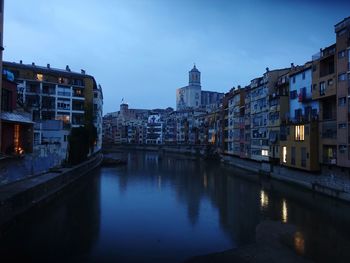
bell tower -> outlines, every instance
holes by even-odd
[[[189,72],[189,86],[201,86],[200,80],[200,76],[201,74],[199,70],[197,69],[195,63],[194,66],[192,70],[190,71]]]

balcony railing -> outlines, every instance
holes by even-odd
[[[322,138],[336,139],[337,137],[337,125],[336,121],[329,121],[331,122],[326,122],[322,124]]]
[[[65,96],[70,97],[71,96],[71,92],[67,92],[59,91],[57,92],[58,96]]]

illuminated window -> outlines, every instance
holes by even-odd
[[[268,150],[262,150],[261,153],[262,156],[268,156]]]
[[[287,163],[287,147],[285,146],[283,146],[282,151],[282,155],[283,159],[282,157],[283,163]]]
[[[65,124],[66,122],[66,124],[70,122],[70,116],[68,115],[60,115],[56,117],[56,120],[62,120]]]
[[[304,139],[304,125],[298,125],[296,126],[295,127],[295,140],[298,141],[303,141]]]
[[[36,74],[36,77],[38,81],[43,81],[43,74]]]

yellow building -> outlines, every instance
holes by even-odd
[[[286,129],[287,133],[286,140],[281,141],[280,164],[286,166],[300,169],[310,171],[317,171],[321,168],[319,167],[318,150],[318,121],[314,121],[310,123],[289,124]]]

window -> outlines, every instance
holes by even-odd
[[[309,135],[309,126],[308,126],[306,127],[305,128],[305,135]]]
[[[319,85],[319,91],[320,95],[325,95],[325,82],[321,82]]]
[[[339,147],[339,153],[343,153],[341,154],[346,153],[347,149],[347,146],[345,145],[339,145],[338,149]]]
[[[313,86],[313,90],[316,90],[317,85],[315,83]]]
[[[294,165],[295,165],[295,156],[296,154],[295,147],[291,147],[291,164]]]
[[[302,72],[302,79],[305,80],[305,72]]]
[[[283,163],[287,163],[287,147],[285,146],[283,146],[282,151],[282,159]]]
[[[293,83],[295,83],[295,77],[294,75],[292,79]]]
[[[297,91],[295,90],[291,91],[290,92],[290,99],[296,99],[297,97]]]
[[[306,167],[306,160],[307,156],[306,153],[306,149],[307,148],[303,147],[301,149],[301,165],[302,167]]]
[[[343,51],[339,51],[338,54],[338,58],[344,58],[345,56],[345,50],[341,50]]]
[[[339,74],[338,77],[338,81],[345,81],[347,76],[346,75],[345,73],[341,73],[343,74]]]
[[[338,105],[339,107],[347,105],[346,104],[346,97],[342,97],[338,99]]]
[[[345,28],[341,30],[337,33],[337,37],[339,37],[345,34],[346,34],[347,30],[346,28]]]
[[[339,123],[338,126],[339,129],[345,129],[347,127],[346,123]]]
[[[327,83],[329,87],[330,86],[333,85],[333,79],[329,79]]]
[[[302,116],[302,109],[296,109],[295,112],[295,117],[294,115],[295,119],[300,120]]]
[[[314,73],[317,69],[317,66],[315,65],[314,66],[313,64],[312,69]]]
[[[298,141],[303,141],[304,139],[304,125],[296,125],[295,128],[295,140]]]
[[[12,111],[13,106],[11,102],[12,102],[12,92],[6,89],[2,89],[1,104],[1,109],[4,111]]]
[[[36,74],[36,79],[39,81],[43,81],[43,74]]]
[[[262,150],[261,153],[262,156],[268,156],[268,150]]]

